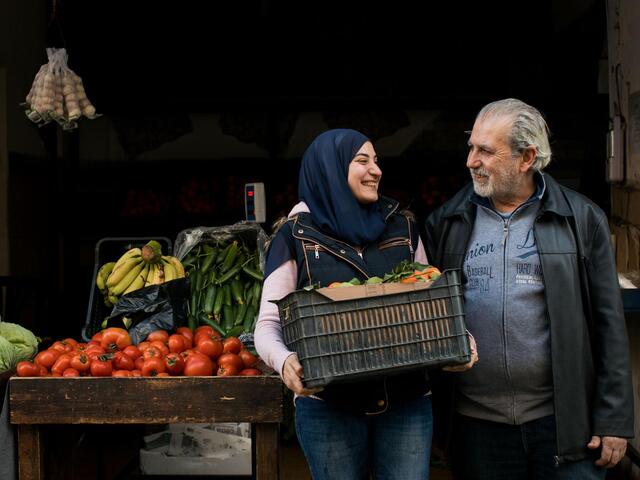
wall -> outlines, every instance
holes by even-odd
[[[616,237],[616,250],[618,270],[625,273],[636,285],[640,286],[640,100],[640,15],[640,3],[633,0],[609,0],[608,5],[608,20],[610,113],[611,117],[619,113],[625,121],[626,126],[625,145],[625,182],[612,186],[612,208],[613,230]]]
[[[0,276],[9,275],[9,249],[8,226],[8,207],[7,203],[8,197],[8,157],[7,138],[6,89],[7,82],[6,73],[6,69],[0,67]]]
[[[610,112],[612,118],[618,111],[615,104],[619,102],[619,112],[626,121],[625,170],[625,181],[621,184],[612,186],[612,229],[616,239],[616,257],[618,268],[640,288],[639,258],[640,254],[640,33],[640,3],[635,0],[607,0],[609,50]],[[635,401],[636,437],[630,443],[640,450],[640,315],[628,317],[627,324],[630,339]],[[640,469],[626,464],[625,478],[640,480]]]

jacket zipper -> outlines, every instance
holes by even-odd
[[[370,278],[370,276],[356,264],[347,258],[340,255],[334,252],[330,248],[322,247],[325,251],[343,260],[351,265],[360,272],[367,278]],[[294,233],[294,237],[302,240],[306,240],[312,242],[316,241],[307,237],[297,236]]]
[[[553,367],[553,337],[551,333],[551,325],[549,325],[549,337],[550,345],[551,365],[551,369],[553,384],[553,394],[554,412],[558,412],[557,398],[555,386],[557,384]],[[556,445],[555,445],[557,454],[554,457],[555,466],[558,468],[563,461],[559,455],[560,451],[560,447],[558,431],[558,422],[556,419]],[[536,233],[536,226],[541,218],[544,216],[545,211],[539,211],[533,223],[533,233],[536,245],[539,245]],[[544,265],[542,256],[539,251],[540,261],[540,266],[543,279],[545,278]],[[547,290],[545,287],[544,291],[545,301],[545,305],[548,305]]]
[[[503,250],[503,263],[502,267],[503,271],[502,287],[502,318],[503,338],[504,358],[505,372],[508,384],[511,388],[512,402],[511,408],[512,420],[516,421],[515,393],[513,387],[509,367],[507,329],[506,306],[507,301],[506,296],[507,270],[507,245],[506,241],[508,237],[510,222],[512,215],[507,219],[505,219],[496,213],[499,216],[503,223],[503,235],[501,243]]]
[[[414,250],[412,243],[412,238],[411,223],[410,219],[406,216],[408,231],[409,235],[408,237],[408,241],[409,249],[412,261],[415,261]]]
[[[308,244],[304,244],[304,248],[309,251],[313,250],[314,252],[314,257],[317,261],[320,258],[319,253],[320,250],[325,251],[326,249],[318,244],[310,245]]]
[[[385,241],[379,244],[378,247],[379,250],[383,250],[389,248],[397,246],[408,246],[412,254],[413,250],[410,239],[400,237],[396,237]]]
[[[320,232],[310,226],[304,225],[303,228],[309,229],[319,234],[335,241],[353,250],[357,253],[359,253],[358,252],[357,248],[349,244],[330,236]],[[316,240],[305,238],[305,240],[313,241],[315,244]],[[294,224],[294,229],[297,224],[297,221],[295,226]],[[304,237],[300,237],[298,238],[302,238]]]

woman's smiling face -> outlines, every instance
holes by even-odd
[[[381,170],[377,164],[377,156],[372,144],[373,143],[366,141],[356,154],[349,166],[348,175],[348,184],[355,198],[362,204],[372,203],[378,200],[378,187],[382,174]]]

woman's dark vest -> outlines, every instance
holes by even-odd
[[[295,258],[298,269],[298,289],[312,285],[324,287],[335,281],[348,281],[355,277],[361,280],[374,276],[382,277],[403,260],[413,261],[414,253],[418,240],[418,235],[413,221],[404,215],[395,213],[398,203],[382,197],[381,204],[388,213],[386,217],[387,228],[375,243],[359,248],[323,234],[313,222],[309,213],[301,213],[289,220],[282,228],[290,228],[295,248]],[[430,391],[425,370],[413,372],[353,383],[330,385],[316,395],[338,407],[353,411],[371,414],[382,413],[396,402],[421,396]]]

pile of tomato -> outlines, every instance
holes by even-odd
[[[149,334],[145,340],[134,346],[128,332],[121,328],[108,328],[94,335],[89,342],[83,343],[70,338],[54,342],[48,349],[39,352],[33,360],[20,362],[17,366],[17,375],[22,377],[53,376],[75,377],[82,376],[107,377],[172,376],[234,376],[239,375],[246,376],[261,375],[261,371],[255,368],[258,358],[246,348],[237,337],[221,338],[220,334],[209,326],[200,326],[194,331],[186,327],[178,328],[174,334],[163,330],[157,330]]]

